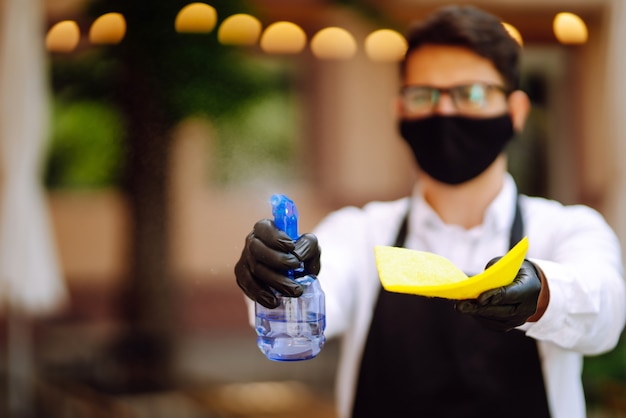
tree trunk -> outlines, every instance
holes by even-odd
[[[120,99],[127,123],[125,184],[131,215],[132,234],[131,238],[130,271],[121,295],[121,309],[124,327],[110,350],[111,370],[107,372],[112,390],[127,393],[161,390],[173,386],[171,360],[174,341],[174,291],[170,276],[168,246],[167,160],[173,121],[161,88],[159,77],[155,77],[155,66],[159,66],[159,48],[165,47],[158,42],[160,35],[154,32],[155,27],[161,27],[161,31],[171,36],[171,15],[153,16],[141,27],[146,9],[159,12],[152,2],[120,2],[119,7],[123,8],[129,30],[120,48],[122,53],[121,88]]]

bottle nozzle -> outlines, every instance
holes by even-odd
[[[285,232],[292,240],[296,240],[299,238],[298,227],[298,212],[295,203],[285,195],[281,194],[276,194],[271,197],[270,202],[272,206],[272,212],[274,217],[274,221],[277,228]]]

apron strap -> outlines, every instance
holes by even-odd
[[[513,248],[523,237],[524,233],[524,228],[519,199],[519,194],[516,199],[515,206],[515,212],[513,221],[510,233],[510,244],[509,249]]]

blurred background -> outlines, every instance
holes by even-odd
[[[195,3],[185,0],[0,0],[0,308],[0,416],[21,417],[334,417],[333,386],[338,343],[331,340],[316,359],[299,363],[268,362],[257,348],[242,295],[232,273],[246,235],[256,220],[271,216],[269,198],[272,193],[286,193],[298,204],[302,231],[309,231],[331,209],[404,196],[413,184],[412,162],[396,132],[392,103],[398,88],[397,61],[404,48],[402,35],[410,22],[449,2],[438,0],[216,0]],[[512,144],[510,168],[523,193],[590,205],[601,212],[626,243],[626,173],[622,160],[626,154],[626,57],[626,6],[622,0],[457,0],[457,4],[474,4],[499,16],[523,45],[523,86],[534,106],[524,133]],[[584,379],[590,417],[626,417],[626,344],[625,338],[613,352],[585,359]]]

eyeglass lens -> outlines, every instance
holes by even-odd
[[[489,104],[497,101],[498,97],[504,97],[504,89],[499,86],[480,83],[472,83],[472,84],[456,86],[448,88],[438,88],[426,86],[409,86],[403,89],[403,98],[408,112],[423,113],[432,111],[439,101],[443,94],[449,95],[455,107],[459,111],[476,112],[488,106]]]

